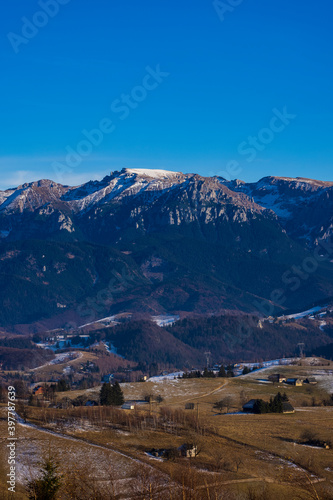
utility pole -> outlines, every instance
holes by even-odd
[[[210,364],[210,360],[211,352],[209,351],[207,351],[204,353],[206,357],[206,364],[208,370]]]
[[[304,350],[305,344],[301,342],[302,343],[298,343],[297,346],[299,347],[300,357],[301,358],[305,357],[304,356]]]

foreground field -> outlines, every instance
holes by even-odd
[[[24,478],[38,470],[37,463],[47,451],[58,457],[64,478],[60,498],[95,499],[113,498],[162,499],[222,499],[226,500],[271,499],[333,499],[333,450],[301,444],[301,436],[311,430],[321,442],[330,442],[333,434],[333,406],[314,406],[329,396],[327,391],[332,375],[332,365],[327,367],[309,366],[279,367],[278,371],[289,376],[309,376],[316,373],[321,382],[314,386],[289,387],[284,384],[268,384],[266,380],[269,373],[278,370],[268,369],[231,379],[175,379],[142,383],[121,384],[126,400],[138,400],[149,394],[162,395],[162,402],[136,406],[132,411],[103,407],[79,407],[66,410],[30,407],[26,409],[27,423],[35,428],[19,425],[18,458],[18,476],[20,495],[16,498],[24,498]],[[270,414],[262,415],[242,414],[239,410],[247,399],[260,397],[267,400],[279,391],[285,391],[297,411],[293,414]],[[193,443],[198,453],[195,458],[182,458],[175,456],[169,461],[149,455],[151,449],[174,449],[185,443]],[[73,399],[84,392],[92,398],[98,398],[99,388],[86,391],[66,392],[66,396]],[[225,398],[229,405],[221,411],[216,410],[213,404]],[[6,469],[5,453],[3,451],[1,471]],[[186,402],[194,403],[194,409],[185,410]],[[1,436],[5,435],[5,422],[1,420]],[[1,481],[5,492],[5,475],[2,471]]]
[[[40,462],[50,454],[60,465],[60,471],[63,477],[63,487],[60,498],[97,498],[101,493],[106,498],[123,498],[136,497],[136,492],[140,492],[140,482],[137,478],[143,475],[154,475],[160,482],[164,481],[162,474],[158,474],[148,466],[139,473],[140,463],[133,459],[109,449],[105,446],[100,446],[48,432],[22,424],[18,426],[17,459],[16,467],[17,475],[17,489],[15,498],[26,498],[24,485],[38,474]],[[4,451],[5,438],[1,438],[2,453],[0,458],[1,468],[0,482],[2,498],[7,498],[5,485],[6,459]],[[3,420],[0,425],[1,436],[6,435],[6,427]]]

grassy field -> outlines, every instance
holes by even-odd
[[[38,472],[40,462],[51,454],[59,464],[64,483],[63,498],[94,498],[94,483],[99,483],[99,489],[113,491],[118,494],[123,493],[122,498],[132,494],[131,484],[138,475],[138,464],[130,459],[105,448],[101,448],[81,442],[59,437],[20,425],[17,426],[18,432],[16,469],[17,473],[17,491],[14,498],[26,499],[24,484],[35,477]],[[1,437],[0,472],[0,492],[1,498],[7,498],[5,491],[6,474],[8,467],[6,461],[5,438]],[[7,430],[4,420],[0,420],[0,435],[5,437]],[[4,414],[3,408],[0,416]],[[78,496],[73,496],[75,491]]]
[[[313,366],[309,365],[301,366],[279,366],[252,372],[248,375],[235,378],[195,379],[170,379],[158,381],[141,383],[125,383],[121,385],[126,399],[142,399],[148,394],[161,395],[164,399],[164,404],[183,407],[185,402],[197,402],[210,404],[227,395],[232,398],[232,410],[241,409],[244,400],[259,397],[268,398],[275,395],[278,391],[286,392],[293,406],[312,405],[315,397],[315,403],[319,402],[329,394],[333,393],[333,363],[328,366]],[[284,383],[278,384],[268,383],[267,379],[270,374],[279,372],[286,377],[298,377],[304,379],[308,377],[315,377],[318,382],[316,385],[304,384],[298,388]],[[98,399],[100,387],[79,391],[72,391],[66,394],[73,399],[78,396],[87,393],[92,397]]]
[[[99,488],[112,485],[119,496],[104,496],[100,498],[207,499],[221,498],[228,500],[245,499],[333,499],[333,450],[302,445],[300,439],[304,431],[312,430],[321,441],[333,440],[333,406],[316,406],[329,395],[333,366],[284,366],[257,371],[241,377],[224,379],[176,379],[139,383],[121,384],[126,399],[142,399],[146,394],[162,395],[163,401],[159,404],[138,405],[134,411],[107,409],[100,407],[67,409],[28,408],[28,421],[61,434],[57,437],[38,430],[20,426],[19,460],[35,469],[39,458],[50,448],[62,456],[62,471],[76,470],[77,477],[85,476],[85,480]],[[246,400],[259,397],[267,400],[279,391],[286,392],[291,403],[297,410],[294,414],[268,414],[262,415],[240,414],[239,410]],[[186,442],[194,443],[200,452],[196,458],[177,458],[167,461],[151,457],[146,453],[153,448],[175,448]],[[276,372],[288,376],[301,377],[316,376],[319,384],[297,387],[267,383],[268,374]],[[73,399],[82,393],[98,399],[99,387],[85,391],[70,391],[59,394]],[[214,403],[226,397],[230,397],[229,407],[222,412],[215,410]],[[185,410],[185,402],[194,402],[194,410]],[[5,425],[1,420],[1,436]],[[71,498],[63,492],[61,498]],[[107,469],[100,464],[109,464]],[[98,498],[91,493],[90,498]],[[68,441],[69,437],[77,439]],[[93,477],[99,478],[95,483]]]

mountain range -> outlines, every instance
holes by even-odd
[[[0,299],[3,305],[0,312],[0,326],[7,327],[22,324],[32,324],[36,327],[86,323],[103,316],[124,312],[145,316],[168,313],[184,316],[219,314],[232,310],[268,315],[325,302],[333,296],[333,250],[330,245],[333,228],[333,183],[297,178],[266,177],[255,183],[160,170],[124,169],[113,173],[99,181],[91,181],[80,186],[70,187],[48,180],[33,182],[0,192]]]
[[[290,236],[300,240],[311,247],[318,245],[319,241],[325,241],[332,237],[333,231],[333,182],[325,182],[302,178],[266,177],[255,183],[247,183],[237,180],[229,182],[221,178],[221,182],[233,191],[244,193],[261,206],[273,210],[282,225]]]

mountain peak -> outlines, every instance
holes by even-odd
[[[320,187],[322,188],[329,187],[333,186],[333,181],[322,181],[314,179],[306,178],[302,177],[298,177],[272,176],[266,176],[261,179],[257,182],[251,184],[268,183],[274,183],[278,182],[291,183],[295,184],[299,183],[316,187]]]
[[[176,176],[183,175],[185,175],[180,172],[177,172],[160,169],[135,168],[124,168],[121,173],[126,173],[131,175],[136,174],[134,175],[149,177],[157,179],[168,179]]]

